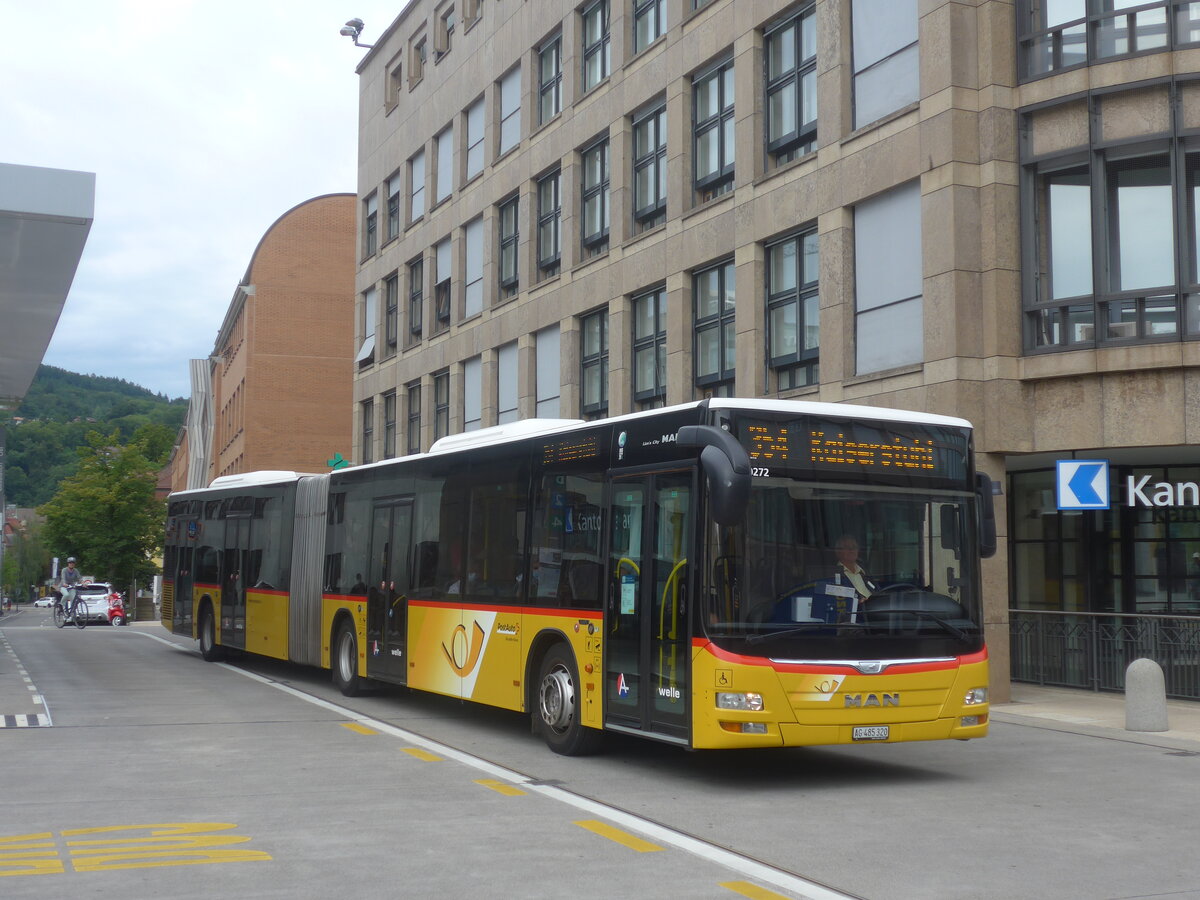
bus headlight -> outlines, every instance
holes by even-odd
[[[964,705],[978,705],[988,702],[988,693],[987,688],[975,688],[968,691],[964,698]]]
[[[757,693],[716,693],[716,706],[721,709],[751,711],[762,711],[764,708],[762,695]]]

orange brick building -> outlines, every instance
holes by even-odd
[[[324,471],[335,452],[348,457],[351,449],[356,251],[356,196],[348,193],[319,196],[298,205],[280,217],[264,234],[231,301],[209,359],[192,361],[192,394],[187,423],[170,464],[171,490],[204,486],[217,476],[260,470]]]

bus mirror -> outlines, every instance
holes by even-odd
[[[700,460],[709,484],[710,507],[713,518],[718,524],[730,526],[742,521],[748,502],[750,485],[750,468],[748,454],[732,435],[722,429],[711,426],[683,426],[678,432],[676,445],[686,447],[702,447]]]
[[[992,482],[989,476],[984,473],[976,472],[976,490],[978,506],[979,536],[980,557],[987,558],[994,556],[997,550],[997,537],[993,496]]]
[[[949,504],[942,504],[940,508],[940,544],[942,549],[956,551],[956,559],[959,546],[958,508]]]

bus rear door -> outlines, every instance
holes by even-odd
[[[412,518],[413,505],[411,498],[379,502],[374,508],[372,516],[371,552],[367,595],[368,613],[367,653],[369,674],[394,683],[406,683],[407,592],[409,584]]]
[[[690,623],[688,619],[694,485],[693,471],[672,471],[613,477],[609,484],[610,510],[608,593],[605,615],[605,725],[613,730],[628,731],[682,743],[689,742],[689,667]]]

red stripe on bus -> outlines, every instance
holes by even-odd
[[[722,649],[705,638],[692,638],[693,649],[706,651],[721,660],[742,665],[766,666],[781,672],[827,672],[831,667],[854,668],[849,662],[843,665],[836,662],[819,664],[794,664],[782,663],[763,658],[746,656]],[[888,666],[888,671],[900,669],[911,672],[920,671],[932,671],[984,662],[989,658],[986,647],[981,650],[945,661],[934,661],[908,664],[896,663]]]

